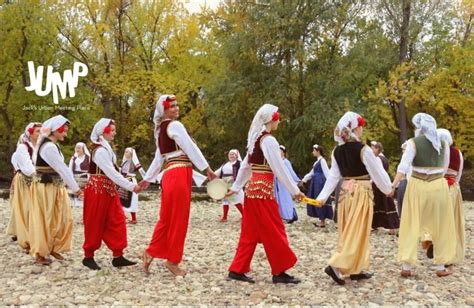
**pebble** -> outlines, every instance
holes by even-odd
[[[151,237],[159,209],[159,196],[148,193],[151,201],[140,201],[137,225],[127,225],[128,245],[124,255],[139,264],[118,270],[111,265],[111,253],[104,244],[96,254],[96,260],[103,270],[91,271],[82,266],[83,246],[82,208],[73,208],[74,224],[72,252],[64,253],[65,261],[54,260],[51,266],[36,266],[32,257],[24,254],[3,232],[0,237],[2,273],[0,277],[0,297],[3,305],[19,305],[42,306],[48,305],[159,306],[181,305],[186,306],[293,306],[298,307],[318,305],[333,306],[353,306],[360,305],[373,307],[386,306],[457,306],[461,305],[474,306],[471,287],[474,282],[474,272],[470,258],[457,266],[454,275],[442,278],[435,277],[430,267],[434,263],[427,259],[421,248],[418,252],[419,263],[416,267],[417,278],[400,278],[400,265],[395,259],[398,242],[383,229],[371,235],[372,257],[370,271],[377,273],[373,278],[357,282],[348,280],[344,286],[337,285],[324,273],[324,269],[337,243],[337,230],[331,221],[324,231],[314,227],[306,214],[306,206],[296,205],[300,220],[291,225],[285,225],[291,247],[298,257],[298,264],[287,272],[303,280],[299,285],[272,284],[271,270],[262,245],[257,246],[251,265],[250,276],[256,280],[255,285],[226,279],[228,270],[234,256],[240,234],[240,214],[231,207],[228,222],[222,223],[217,220],[223,210],[218,202],[193,201],[182,266],[189,271],[185,277],[174,277],[163,265],[161,260],[155,259],[150,268],[152,274],[145,276],[142,271],[141,256]],[[474,202],[465,202],[466,240],[474,237]],[[10,214],[8,202],[0,199],[0,230],[5,230]],[[466,245],[466,256],[474,255],[473,245]]]

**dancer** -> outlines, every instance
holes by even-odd
[[[278,210],[278,205],[275,200],[273,182],[274,176],[300,201],[304,196],[287,172],[280,155],[280,149],[277,141],[270,133],[278,128],[279,120],[278,107],[270,104],[265,104],[257,112],[252,122],[248,135],[247,154],[242,164],[241,170],[236,180],[227,195],[236,193],[248,182],[245,190],[244,213],[242,221],[241,234],[235,256],[229,270],[228,278],[251,283],[256,281],[244,274],[250,272],[250,264],[257,244],[262,242],[271,268],[273,283],[299,283],[300,280],[285,273],[297,263],[297,258],[290,247],[284,226]]]
[[[155,133],[157,148],[155,157],[144,179],[140,184],[145,190],[151,182],[155,182],[160,172],[162,163],[165,163],[164,173],[161,182],[162,191],[160,213],[150,243],[143,253],[143,265],[145,274],[149,274],[149,268],[154,257],[166,259],[165,265],[167,269],[177,276],[184,276],[187,272],[179,267],[184,251],[184,247],[189,221],[193,170],[192,164],[202,171],[206,170],[208,179],[211,180],[216,177],[200,150],[187,132],[183,124],[177,120],[179,116],[179,108],[175,95],[161,95],[157,102],[154,115]]]
[[[36,263],[42,265],[48,265],[52,262],[49,255],[59,260],[65,260],[61,253],[70,251],[72,242],[73,221],[69,196],[64,182],[76,196],[81,196],[81,191],[73,176],[72,172],[64,162],[64,158],[58,144],[63,141],[67,134],[70,123],[65,117],[58,115],[45,121],[41,128],[38,143],[38,150],[32,155],[36,168],[36,173],[32,185],[32,200],[29,217],[29,228],[30,254],[36,258]]]
[[[6,233],[11,236],[13,241],[18,240],[19,246],[28,251],[29,249],[28,231],[29,219],[29,210],[31,202],[31,188],[32,176],[36,172],[32,161],[32,155],[38,139],[41,126],[41,123],[29,123],[26,127],[24,132],[19,138],[16,149],[11,158],[11,162],[14,168],[15,172],[12,182],[9,203],[10,201],[11,214]]]
[[[377,187],[373,182],[372,187],[374,195],[374,212],[372,224],[372,228],[375,229],[381,227],[389,229],[389,234],[395,235],[396,231],[399,227],[400,223],[395,203],[393,197],[388,197],[381,191]],[[380,159],[385,170],[387,173],[389,166],[389,162],[387,158],[383,155],[383,147],[381,143],[376,141],[371,141],[371,147],[375,155]]]
[[[454,262],[456,252],[456,236],[453,209],[449,195],[449,187],[443,175],[449,164],[449,146],[440,140],[436,130],[436,120],[431,116],[424,113],[418,113],[413,117],[412,122],[416,128],[414,137],[408,141],[407,146],[397,170],[397,174],[392,185],[395,189],[401,179],[409,170],[410,166],[413,166],[411,176],[408,183],[405,195],[399,233],[399,240],[398,261],[402,263],[401,277],[409,277],[415,275],[413,267],[417,260],[417,251],[419,239],[425,232],[431,235],[434,246],[434,262],[436,266],[436,274],[441,277],[449,275],[453,272],[444,265]]]
[[[344,275],[349,275],[352,280],[369,279],[373,274],[366,272],[370,265],[370,246],[369,239],[373,214],[373,193],[370,181],[371,179],[379,189],[386,194],[391,194],[391,187],[390,178],[383,168],[381,161],[376,157],[371,149],[360,141],[362,136],[365,119],[353,112],[346,112],[338,122],[334,132],[334,138],[338,144],[332,154],[332,165],[325,185],[317,199],[323,202],[327,199],[336,187],[341,178],[344,180],[341,186],[338,208],[338,242],[336,250],[329,261],[325,271],[335,282],[341,285],[345,284]]]
[[[290,193],[284,186],[281,181],[280,182],[276,176],[274,178],[275,195],[281,217],[285,222],[290,224],[298,220],[297,212]],[[287,152],[286,148],[282,145],[280,145],[280,151],[281,157],[286,168],[289,174],[295,183],[298,185],[301,181],[293,169],[291,162],[287,158]]]
[[[302,181],[305,183],[311,180],[311,183],[308,192],[308,196],[311,198],[316,198],[319,194],[323,188],[327,178],[329,174],[329,169],[326,161],[324,157],[324,149],[322,146],[315,144],[313,147],[312,155],[318,159],[313,165],[313,169],[309,173],[305,175]],[[308,216],[312,217],[319,218],[321,224],[312,223],[318,227],[326,227],[326,222],[325,224],[326,219],[333,219],[334,215],[332,206],[330,198],[328,198],[322,207],[315,207],[311,205],[307,204],[307,212]]]
[[[71,158],[69,163],[69,167],[72,171],[75,179],[81,189],[83,189],[87,183],[88,178],[88,174],[90,162],[90,154],[85,143],[81,142],[77,142],[75,146],[75,153]],[[71,199],[73,207],[78,207],[82,206],[82,202],[72,194]]]
[[[122,208],[117,190],[116,185],[137,193],[141,191],[139,186],[129,181],[120,174],[116,165],[116,156],[110,144],[113,141],[116,134],[116,126],[114,121],[106,118],[101,118],[95,125],[92,131],[90,139],[94,145],[92,150],[92,154],[89,172],[90,176],[84,192],[84,209],[83,213],[84,227],[84,241],[83,246],[84,254],[83,265],[93,270],[100,270],[100,266],[95,261],[94,257],[95,251],[99,249],[103,241],[113,253],[112,266],[117,267],[129,266],[137,264],[123,257],[123,251],[127,246],[126,219]]]
[[[240,167],[242,159],[238,150],[236,149],[231,149],[228,154],[228,161],[218,169],[215,172],[216,176],[231,184],[234,182],[237,177]],[[228,214],[229,208],[229,204],[234,205],[239,211],[242,216],[243,212],[243,208],[244,194],[242,189],[238,193],[230,198],[226,198],[222,200],[223,210],[223,215],[220,220],[222,222],[226,222]]]
[[[146,173],[139,161],[136,152],[132,147],[125,148],[125,150],[120,169],[121,174],[134,184],[137,184],[136,175],[137,170],[144,179]],[[121,198],[121,203],[125,212],[131,213],[131,220],[128,222],[131,224],[136,224],[137,222],[136,214],[138,210],[138,194],[132,192],[130,197],[127,193],[127,199]],[[119,194],[121,191],[119,189]]]

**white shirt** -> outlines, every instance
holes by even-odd
[[[365,166],[369,174],[370,178],[381,191],[385,194],[389,194],[392,190],[390,178],[388,174],[383,167],[382,162],[378,157],[376,157],[371,148],[365,145],[362,150],[362,162]],[[342,177],[336,160],[333,152],[332,157],[332,165],[328,176],[325,184],[322,190],[316,199],[326,201],[334,190]]]
[[[231,162],[229,161],[215,171],[216,176],[219,177],[221,176],[221,172],[223,176],[221,177],[231,177],[233,174],[233,166],[235,163],[236,162]]]
[[[129,191],[133,191],[135,184],[129,181],[124,177],[115,169],[113,161],[113,155],[107,149],[103,147],[98,147],[95,151],[92,159],[95,163],[99,169],[100,169],[104,172],[106,176],[116,184],[125,189]]]
[[[71,159],[69,163],[69,167],[73,172],[73,174],[75,170],[76,171],[88,172],[88,170],[81,170],[81,166],[80,166],[83,162],[86,157],[86,155],[84,155],[81,157],[78,156],[74,161],[74,155]]]
[[[412,139],[410,139],[403,154],[400,162],[397,169],[397,173],[406,174],[410,172],[410,168],[412,168],[411,172],[412,171],[425,174],[431,174],[446,173],[447,169],[449,165],[449,147],[445,142],[444,160],[443,167],[437,168],[428,168],[418,167],[412,166],[412,164],[416,154],[416,147]]]
[[[72,171],[68,167],[64,162],[64,158],[62,154],[59,150],[57,146],[52,142],[46,142],[41,148],[38,154],[48,165],[58,173],[69,188],[74,192],[80,191],[80,189],[74,178]]]
[[[172,152],[161,155],[159,147],[156,149],[155,157],[146,174],[144,180],[148,182],[155,182],[161,170],[163,162],[170,158],[186,155],[197,168],[202,171],[208,168],[209,166],[201,151],[188,134],[183,124],[178,121],[172,121],[167,128],[167,135],[176,142],[176,143],[182,150]]]
[[[28,176],[32,176],[35,172],[35,168],[29,154],[27,146],[24,144],[18,144],[16,150],[13,154],[11,158],[11,162],[13,166],[15,171],[20,170],[24,175]]]
[[[275,137],[269,135],[261,138],[260,144],[263,154],[273,172],[276,177],[292,195],[294,195],[301,193],[295,182],[291,177],[286,168],[281,157],[279,145]],[[237,192],[250,180],[252,173],[251,166],[248,162],[248,153],[242,163],[236,180],[231,189],[232,191]]]
[[[312,179],[312,178],[314,174],[314,168],[316,164],[320,161],[321,161],[321,165],[323,173],[326,178],[329,176],[329,169],[326,161],[323,157],[321,155],[313,165],[313,167],[310,172],[305,175],[302,181],[305,183]]]

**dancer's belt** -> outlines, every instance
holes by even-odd
[[[180,156],[176,157],[168,158],[166,162],[165,169],[164,171],[168,171],[176,168],[191,167],[192,167],[192,164],[190,160],[187,156]]]
[[[63,183],[62,179],[58,173],[52,168],[48,166],[36,166],[37,177],[39,180],[39,182],[44,184],[55,183],[59,184]]]
[[[269,165],[261,164],[251,164],[251,168],[252,172],[263,173],[273,173],[273,172]]]
[[[429,174],[421,173],[414,171],[413,171],[411,175],[414,178],[429,182],[445,177],[443,173]]]

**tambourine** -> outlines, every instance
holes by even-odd
[[[224,199],[225,196],[228,190],[228,185],[224,180],[220,179],[215,179],[207,183],[207,192],[209,196],[213,199],[218,200]]]

